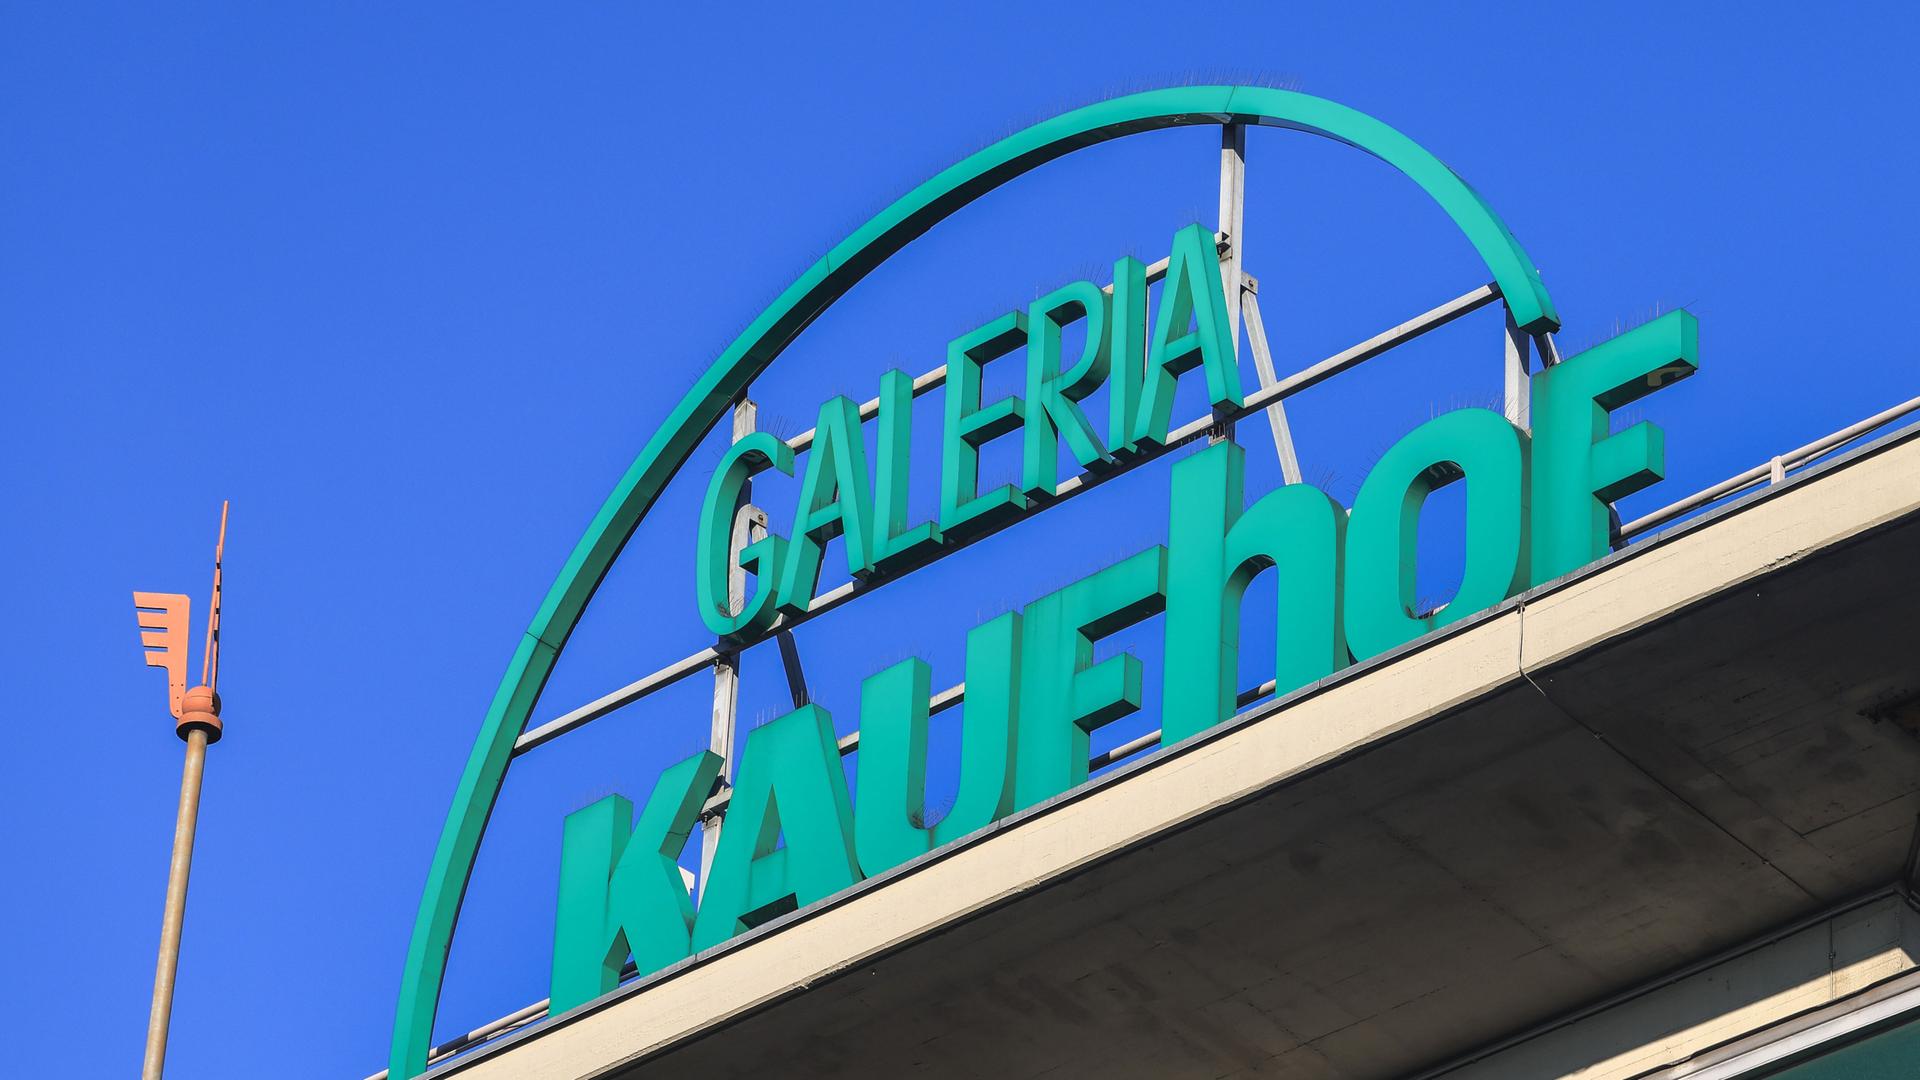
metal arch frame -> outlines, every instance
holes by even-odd
[[[877,215],[808,268],[714,361],[661,425],[607,498],[565,563],[511,658],[465,766],[431,864],[409,945],[390,1046],[390,1076],[412,1078],[425,1070],[452,934],[483,836],[519,736],[568,638],[608,570],[657,498],[730,406],[808,324],[873,269],[939,222],[976,198],[1054,158],[1121,136],[1182,126],[1247,123],[1298,130],[1343,142],[1381,159],[1412,180],[1437,203],[1479,253],[1520,329],[1539,335],[1558,329],[1558,314],[1530,258],[1495,212],[1464,181],[1424,148],[1383,122],[1345,106],[1296,92],[1249,86],[1193,86],[1145,92],[1101,102],[1046,120],[980,150],[928,180]]]

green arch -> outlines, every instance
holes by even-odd
[[[390,1076],[411,1078],[424,1071],[452,932],[483,834],[519,736],[567,639],[607,571],[654,501],[729,406],[810,322],[874,268],[963,205],[1034,168],[1079,149],[1130,134],[1175,127],[1239,121],[1308,132],[1346,143],[1380,158],[1414,181],[1441,207],[1479,253],[1518,324],[1534,332],[1556,329],[1558,316],[1532,262],[1498,216],[1467,184],[1430,153],[1385,123],[1339,104],[1295,92],[1248,86],[1192,86],[1145,92],[1097,103],[1034,125],[968,157],[930,179],[878,214],[806,270],[703,373],[621,478],[568,558],[512,657],[468,759],[434,855],[409,946],[390,1048]]]

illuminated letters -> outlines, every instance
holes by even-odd
[[[1646,421],[1609,436],[1609,412],[1694,372],[1698,359],[1698,320],[1684,310],[1667,314],[1532,376],[1533,453],[1532,552],[1534,583],[1555,579],[1606,554],[1610,550],[1609,503],[1643,488],[1664,476],[1664,437],[1661,428]]]
[[[950,342],[948,351],[941,497],[940,526],[947,534],[988,529],[1027,507],[1027,499],[1010,483],[983,494],[978,493],[978,452],[984,443],[1021,427],[1025,413],[1024,399],[1011,395],[983,408],[980,399],[984,364],[1008,354],[1027,341],[1026,315],[1016,310]]]
[[[1140,708],[1144,672],[1137,657],[1125,653],[1094,664],[1092,643],[1163,609],[1167,582],[1167,551],[1155,546],[1027,605],[1024,614],[1015,804],[1021,809],[1057,795],[1084,781],[1089,773],[1088,733]]]
[[[749,733],[724,827],[702,895],[692,934],[692,951],[702,951],[766,920],[829,896],[857,882],[861,876],[855,856],[850,800],[829,713],[817,706],[808,704]]]
[[[717,755],[703,751],[662,773],[636,825],[631,802],[615,794],[567,816],[564,827],[552,967],[550,1012],[556,1015],[612,990],[629,953],[643,974],[682,960],[689,952],[695,910],[677,862],[723,763]]]
[[[881,376],[878,415],[878,443],[875,482],[878,515],[872,549],[873,566],[885,570],[921,557],[942,540],[938,525],[929,521],[911,527],[907,525],[911,450],[913,379],[905,372],[894,368]]]
[[[739,557],[740,566],[755,573],[759,586],[738,613],[730,609],[728,581],[731,563],[730,546],[746,482],[759,467],[771,467],[791,476],[794,465],[794,453],[784,442],[765,432],[753,432],[730,446],[711,482],[702,509],[696,558],[696,588],[699,612],[711,632],[723,637],[754,633],[768,628],[777,616],[774,600],[787,550],[786,540],[771,534],[742,548]]]
[[[779,608],[787,612],[804,612],[816,592],[824,547],[833,538],[842,536],[849,570],[857,574],[871,568],[870,542],[873,517],[870,481],[857,403],[841,395],[821,406],[796,511],[791,541],[779,575]]]
[[[1109,334],[1109,411],[1107,444],[1110,453],[1121,454],[1133,451],[1138,443],[1134,433],[1146,363],[1147,305],[1146,265],[1131,257],[1122,257],[1115,264],[1110,307]]]
[[[1198,225],[1189,225],[1175,236],[1147,361],[1144,385],[1133,434],[1136,442],[1163,444],[1170,428],[1176,378],[1197,366],[1204,369],[1211,404],[1240,406],[1242,393],[1213,235]]]
[[[1399,440],[1374,466],[1356,496],[1346,534],[1345,629],[1353,656],[1360,660],[1390,650],[1426,633],[1498,603],[1527,586],[1528,435],[1496,413],[1482,409],[1461,409],[1430,420]],[[1418,610],[1415,592],[1417,531],[1422,506],[1430,492],[1464,477],[1466,484],[1465,569],[1453,600],[1431,612]]]
[[[870,877],[944,844],[980,830],[1012,811],[1019,704],[1017,694],[1022,621],[1019,614],[1008,613],[973,629],[967,637],[965,709],[958,791],[952,808],[936,823],[927,823],[924,796],[930,670],[922,660],[908,659],[870,677],[863,684],[855,818],[857,849],[862,870]]]
[[[1022,485],[1027,495],[1051,495],[1057,483],[1058,438],[1063,437],[1082,468],[1108,460],[1108,455],[1077,403],[1107,380],[1109,361],[1109,296],[1090,281],[1080,281],[1054,291],[1030,306],[1024,434]],[[1080,357],[1066,371],[1060,368],[1063,328],[1077,320],[1085,320],[1085,341]]]
[[[778,615],[804,613],[817,593],[824,546],[842,537],[850,574],[890,571],[931,559],[943,544],[961,542],[997,527],[1057,490],[1061,440],[1082,469],[1097,468],[1140,448],[1165,442],[1178,376],[1202,367],[1213,405],[1238,405],[1243,401],[1213,234],[1195,224],[1175,234],[1151,336],[1146,267],[1131,256],[1117,260],[1110,292],[1086,280],[1071,283],[950,341],[945,376],[938,520],[910,524],[908,508],[914,379],[898,369],[882,375],[878,400],[877,461],[869,471],[857,405],[843,397],[828,402],[820,409],[788,541],[774,533],[741,551],[740,562],[761,580],[753,597],[736,613],[727,601],[728,550],[745,483],[760,468],[794,472],[794,451],[768,434],[754,433],[729,449],[709,488],[701,519],[697,593],[703,621],[722,638],[744,639],[769,629]],[[979,491],[979,457],[984,444],[1021,431],[1020,482]],[[982,386],[986,365],[1025,348],[1025,393],[982,404]],[[1079,404],[1104,385],[1110,389],[1104,440]],[[1083,323],[1078,355],[1064,364],[1065,328]]]
[[[1238,709],[1241,607],[1249,583],[1269,568],[1277,575],[1271,696],[1283,696],[1592,561],[1609,550],[1608,504],[1659,479],[1665,466],[1661,430],[1646,422],[1609,435],[1609,412],[1694,371],[1698,326],[1678,311],[1531,376],[1533,433],[1481,408],[1446,413],[1406,434],[1370,470],[1349,512],[1320,489],[1296,482],[1245,502],[1246,451],[1228,439],[1173,464],[1167,545],[1150,548],[971,630],[967,637],[958,788],[951,811],[929,822],[925,796],[932,670],[909,658],[863,680],[855,807],[828,713],[808,705],[752,732],[697,912],[675,864],[722,764],[713,754],[696,755],[663,774],[636,825],[628,801],[611,796],[566,818],[553,974],[555,1012],[611,990],[627,954],[648,973],[1064,793],[1088,779],[1090,732],[1142,707],[1144,670],[1131,653],[1094,662],[1094,641],[1165,610],[1160,745],[1198,737]],[[909,521],[914,378],[892,369],[879,380],[875,467],[869,471],[858,405],[840,396],[821,406],[788,539],[772,533],[742,547],[737,562],[758,579],[736,611],[728,594],[730,558],[748,479],[761,469],[795,475],[795,450],[767,432],[750,433],[727,449],[703,502],[696,570],[701,616],[723,641],[749,641],[813,603],[826,544],[842,537],[851,574],[904,570],[1034,507],[1057,491],[1061,440],[1081,469],[1100,469],[1166,442],[1177,378],[1201,367],[1215,407],[1243,401],[1212,235],[1196,225],[1177,234],[1150,335],[1146,268],[1135,258],[1117,260],[1111,291],[1076,281],[951,341],[948,353],[938,521]],[[1426,497],[1457,479],[1466,483],[1464,566],[1456,596],[1432,611],[1416,601],[1418,533]],[[1020,482],[979,491],[979,448],[1020,431]],[[1025,392],[982,405],[983,368],[1025,347]],[[1103,384],[1110,389],[1103,437],[1081,406]],[[1064,341],[1076,322],[1084,330],[1070,363]]]
[[[1236,709],[1241,599],[1253,578],[1266,567],[1277,567],[1278,581],[1274,647],[1275,697],[1331,674],[1348,661],[1340,607],[1343,551],[1347,512],[1318,488],[1298,483],[1274,490],[1243,511],[1245,450],[1227,441],[1174,465],[1168,539],[1169,561],[1162,703],[1162,742],[1170,745],[1228,718]]]

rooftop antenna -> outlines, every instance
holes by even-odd
[[[223,501],[214,562],[212,589],[200,686],[184,688],[189,649],[190,601],[186,595],[134,592],[136,615],[148,665],[166,668],[169,678],[169,708],[176,721],[176,733],[187,743],[142,1074],[143,1080],[161,1080],[167,1042],[206,750],[222,734],[217,686],[223,555],[229,503]]]

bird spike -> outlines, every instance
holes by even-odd
[[[203,660],[202,684],[213,690],[217,690],[219,634],[221,614],[222,566],[229,502],[223,499],[220,524],[215,554],[209,616]]]

